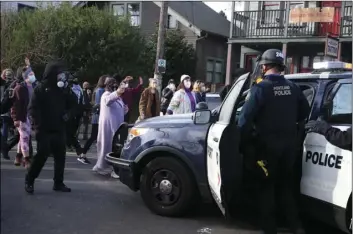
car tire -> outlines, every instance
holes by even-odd
[[[141,196],[146,206],[154,213],[163,216],[169,216],[171,217],[182,216],[190,210],[192,205],[195,204],[194,199],[197,193],[197,188],[192,175],[189,170],[185,165],[176,159],[164,157],[162,158],[156,158],[147,164],[142,173],[140,185],[140,190]],[[172,184],[172,189],[165,185],[169,185]],[[169,196],[167,190],[171,190]]]

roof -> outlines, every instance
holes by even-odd
[[[200,30],[227,37],[228,39],[230,30],[230,21],[220,14],[208,6],[204,3],[200,1],[168,1],[169,7],[178,13],[188,21],[192,24],[199,28]]]

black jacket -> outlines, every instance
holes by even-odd
[[[195,95],[196,99],[196,103],[202,102],[206,102],[206,93],[204,92],[196,92]]]
[[[163,111],[167,110],[168,107],[172,98],[174,93],[173,92],[172,90],[167,87],[163,89],[162,92],[161,109],[160,107],[161,111]]]
[[[57,86],[57,75],[62,72],[67,70],[65,67],[65,65],[59,62],[53,62],[47,64],[40,84],[38,84],[34,90],[29,106],[29,115],[34,129],[36,134],[49,133],[61,133],[65,132],[65,120],[71,115],[72,109],[70,101],[70,97],[65,89],[59,88]]]
[[[351,127],[346,130],[347,131],[342,131],[339,129],[338,128],[330,127],[327,131],[325,135],[325,138],[332,144],[338,147],[343,149],[352,151],[352,129]]]

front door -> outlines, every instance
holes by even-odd
[[[328,142],[324,136],[314,133],[308,133],[304,142],[304,148],[302,164],[301,193],[314,198],[345,209],[347,205],[349,197],[352,191],[352,153],[335,146]],[[352,88],[351,79],[337,81],[331,92],[328,93],[326,99],[333,104],[326,120],[331,126],[344,130],[352,126],[352,109],[351,90]]]
[[[222,212],[226,217],[229,216],[229,208],[228,204],[241,180],[243,164],[239,152],[239,132],[236,126],[236,122],[235,120],[237,104],[242,95],[249,83],[251,78],[249,73],[240,76],[229,92],[220,109],[218,120],[210,127],[207,139],[207,169],[208,181],[212,195]]]

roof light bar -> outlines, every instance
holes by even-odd
[[[326,70],[335,69],[352,70],[352,65],[351,63],[347,63],[339,61],[328,61],[324,62],[319,62],[313,63],[313,69],[316,70]]]

